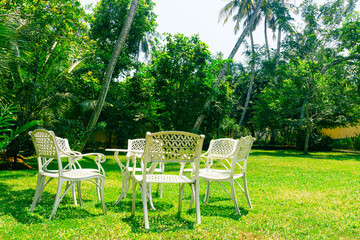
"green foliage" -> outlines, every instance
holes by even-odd
[[[359,13],[353,13],[354,1],[335,0],[318,6],[311,1],[304,1],[300,9],[305,23],[303,28],[295,28],[289,25],[288,10],[277,1],[267,2],[268,19],[273,29],[277,25],[290,33],[281,46],[283,50],[279,64],[277,64],[276,51],[268,52],[265,47],[255,45],[256,56],[249,57],[250,50],[246,51],[247,63],[243,65],[212,58],[207,46],[197,36],[187,37],[181,34],[166,35],[163,42],[155,38],[156,16],[153,11],[155,2],[148,0],[141,0],[134,22],[113,75],[114,82],[110,87],[106,104],[99,121],[106,123],[106,130],[119,136],[117,144],[125,147],[127,138],[144,137],[145,131],[176,130],[191,131],[196,118],[201,114],[205,116],[199,132],[206,134],[207,138],[232,137],[235,133],[258,135],[265,143],[269,140],[274,144],[305,146],[307,141],[314,146],[327,146],[329,141],[316,135],[316,129],[341,126],[357,122],[360,117],[360,76]],[[34,120],[42,120],[42,127],[53,130],[60,136],[68,138],[72,147],[81,142],[85,127],[101,88],[101,80],[114,45],[123,26],[130,0],[101,0],[91,15],[86,15],[78,0],[39,1],[35,0],[11,0],[0,6],[0,103],[14,106],[17,112],[10,127],[13,131]],[[251,76],[250,64],[253,59],[256,63],[254,87],[242,128],[236,127],[242,113]],[[137,58],[144,47],[139,47],[141,42],[151,43],[147,47],[153,54],[148,63],[140,63]],[[29,138],[19,138],[19,143],[13,144],[14,152],[27,149],[24,140],[30,145]],[[216,79],[224,63],[229,64],[226,77],[218,86]],[[207,108],[202,108],[209,96],[213,97]],[[238,24],[243,20],[242,16],[237,16]],[[242,14],[247,9],[235,9]],[[232,3],[250,5],[250,2]]]
[[[166,44],[154,51],[154,57],[152,63],[149,67],[149,75],[153,78],[154,84],[154,93],[156,100],[164,106],[160,111],[162,124],[162,129],[172,130],[174,129],[191,131],[194,122],[202,109],[208,96],[213,93],[211,86],[214,82],[214,77],[213,73],[208,73],[210,69],[208,63],[210,60],[210,53],[206,44],[200,41],[199,36],[193,36],[188,38],[180,34],[172,36],[166,35]]]
[[[36,187],[37,170],[15,171],[0,171],[0,230],[2,239],[56,239],[60,238],[73,239],[198,239],[344,239],[357,239],[360,230],[359,215],[360,203],[359,180],[360,154],[332,152],[315,152],[306,156],[297,151],[271,151],[255,150],[250,154],[247,169],[248,188],[253,207],[249,210],[244,194],[237,188],[236,195],[242,216],[237,215],[231,199],[221,186],[213,183],[211,187],[211,194],[208,205],[203,204],[207,184],[200,184],[201,225],[195,225],[195,210],[187,211],[191,193],[190,187],[185,186],[182,214],[177,214],[179,188],[174,184],[164,184],[163,198],[159,198],[156,192],[156,186],[153,186],[154,203],[156,210],[149,210],[150,230],[145,230],[140,191],[137,187],[136,198],[136,215],[131,217],[131,188],[126,199],[121,200],[118,205],[113,205],[120,193],[122,181],[119,167],[112,154],[107,155],[107,160],[103,165],[106,173],[105,190],[105,198],[107,214],[103,215],[100,202],[96,196],[94,184],[83,182],[81,187],[84,203],[84,208],[74,205],[69,191],[61,202],[54,220],[49,220],[53,205],[57,182],[52,180],[46,187],[40,202],[33,213],[29,211]],[[26,162],[36,168],[36,158],[27,158]],[[120,160],[125,164],[125,156],[120,156]],[[229,185],[223,185],[228,189]]]
[[[4,150],[13,138],[14,132],[13,134],[13,130],[10,127],[14,125],[13,123],[15,115],[14,112],[16,109],[13,107],[0,104],[0,153],[4,151]]]
[[[289,131],[297,138],[296,146],[304,146],[304,151],[310,147],[306,144],[312,144],[311,149],[317,145],[322,146],[329,145],[327,140],[312,134],[316,133],[317,128],[342,126],[351,123],[357,122],[360,117],[359,105],[360,101],[358,90],[358,76],[359,67],[358,60],[351,62],[346,61],[356,59],[351,56],[345,57],[353,48],[345,44],[345,38],[353,33],[355,24],[348,24],[359,19],[354,17],[346,19],[344,13],[351,13],[351,4],[349,8],[340,1],[325,4],[319,8],[310,1],[305,1],[302,5],[302,15],[305,22],[305,27],[299,31],[288,36],[284,43],[284,61],[280,62],[276,71],[277,76],[270,81],[259,97],[256,106],[256,115],[253,120],[259,129],[270,129],[280,132],[282,136],[286,136]],[[315,144],[321,140],[322,144]],[[282,145],[288,143],[281,141]],[[356,44],[352,45],[356,50]]]
[[[332,145],[334,149],[338,149],[353,150],[360,150],[360,135],[358,135],[354,137],[350,137],[342,139],[337,139],[333,140],[333,144]]]
[[[126,18],[129,5],[132,0],[100,0],[94,10],[93,17],[91,21],[91,25],[90,38],[96,42],[93,52],[97,54],[93,57],[94,71],[98,78],[102,78],[104,72],[107,64],[109,61],[116,42],[119,36]],[[139,46],[146,33],[150,33],[154,32],[156,24],[156,16],[153,11],[154,6],[154,2],[150,0],[140,0],[136,14],[129,33],[126,39],[125,44],[121,52],[114,70],[113,78],[116,79],[121,78],[129,71],[133,69],[136,64],[138,54],[140,50]]]
[[[201,130],[204,134],[215,136],[224,116],[229,113],[229,100],[231,92],[227,83],[223,83],[214,89],[214,85],[218,72],[223,65],[225,61],[212,59],[205,43],[201,42],[198,36],[187,37],[181,34],[167,35],[165,43],[157,45],[153,52],[151,61],[148,65],[144,65],[131,78],[127,78],[124,82],[114,83],[107,100],[114,106],[104,111],[100,119],[107,122],[109,131],[117,133],[121,132],[120,146],[125,145],[126,139],[143,137],[147,131],[176,130],[191,131],[196,118],[203,110],[203,106],[208,96],[213,95],[215,99],[205,111],[207,117]]]
[[[340,43],[339,45],[350,52],[350,55],[360,54],[360,16],[358,12],[355,12],[347,17],[345,22],[343,23],[341,28],[339,29],[334,30],[333,34],[336,36]]]
[[[17,109],[13,106],[9,106],[0,104],[0,153],[2,153],[12,141],[22,133],[39,124],[40,124],[40,121],[31,121],[20,127],[18,125],[14,130],[13,126],[15,125],[14,123],[16,119],[16,115]]]
[[[30,0],[26,1],[8,1],[1,10],[0,28],[7,31],[0,31],[0,44],[5,47],[0,52],[1,56],[7,56],[4,66],[0,74],[0,102],[11,104],[18,110],[15,125],[19,127],[35,120],[42,120],[42,127],[52,129],[55,122],[64,120],[63,124],[71,120],[80,121],[83,117],[75,110],[78,104],[86,100],[98,90],[96,79],[91,78],[91,72],[85,70],[77,71],[81,66],[82,59],[86,54],[90,44],[87,35],[86,15],[78,0],[67,0],[41,1]],[[18,138],[19,142],[9,146],[15,154],[21,149],[26,150],[26,144],[30,144],[29,138]],[[10,34],[9,38],[4,34]]]

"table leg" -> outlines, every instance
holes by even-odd
[[[117,204],[122,200],[120,199],[126,198],[127,191],[129,190],[130,184],[130,174],[126,166],[120,162],[122,161],[119,160],[118,153],[119,152],[115,152],[114,156],[120,168],[122,175],[122,189],[119,197],[115,203],[116,204]]]

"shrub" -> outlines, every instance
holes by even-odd
[[[333,148],[343,149],[354,150],[360,150],[360,135],[356,135],[358,136],[352,137],[341,139],[335,139],[333,142]]]

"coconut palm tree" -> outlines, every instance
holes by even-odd
[[[245,37],[253,26],[257,17],[264,0],[259,0],[256,4],[256,6],[251,14],[246,26],[243,30],[243,31],[236,43],[229,56],[228,55],[228,59],[233,59]],[[226,63],[221,70],[219,74],[215,83],[215,88],[219,85],[223,78],[226,70],[228,66],[228,63]],[[204,118],[204,114],[201,114],[197,119],[193,127],[194,131],[198,130]],[[236,5],[239,6],[245,4],[241,4],[241,1],[245,3],[251,1],[249,0],[232,0],[233,4],[230,3],[229,8]],[[211,99],[208,99],[206,103],[205,104],[204,108],[206,108],[210,105]],[[230,16],[236,9],[235,7],[233,10],[228,10],[231,12]],[[235,27],[236,29],[236,24]]]
[[[252,0],[239,1],[237,0],[232,0],[222,9],[220,13],[220,17],[224,17],[224,23],[226,23],[229,17],[233,15],[233,19],[235,23],[235,27],[234,30],[235,34],[238,32],[239,26],[244,18],[244,25],[246,25],[248,21],[250,21],[252,15],[255,9],[254,5]],[[260,15],[257,15],[252,26],[249,31],[250,41],[252,54],[251,57],[251,77],[248,90],[246,99],[241,117],[239,123],[239,127],[241,127],[247,110],[251,95],[255,77],[255,63],[254,58],[255,54],[254,45],[253,32],[260,21]]]
[[[121,51],[131,27],[133,20],[135,16],[136,10],[138,6],[139,0],[132,0],[127,16],[125,20],[124,25],[118,39],[116,43],[109,62],[106,69],[104,76],[102,87],[95,109],[91,117],[87,126],[87,131],[85,139],[82,146],[81,145],[81,150],[84,148],[86,143],[90,137],[91,133],[95,127],[95,126],[100,115],[102,109],[104,105],[107,94],[114,70]]]
[[[272,4],[275,1],[273,0],[266,0],[268,1],[264,1],[263,5],[261,8],[261,12],[263,13],[264,19],[264,36],[265,42],[266,52],[268,56],[268,59],[270,59],[270,51],[269,47],[268,36],[267,31],[268,33],[268,27],[274,32],[276,28],[275,23],[276,23],[276,19],[274,14]]]
[[[276,26],[278,31],[277,42],[276,59],[276,63],[277,65],[280,59],[280,49],[282,34],[285,31],[292,31],[292,28],[289,23],[292,19],[292,18],[289,13],[289,11],[290,11],[296,14],[298,13],[298,11],[294,5],[290,3],[285,3],[285,0],[281,0],[279,3],[279,0],[274,1],[278,3],[278,4],[274,6],[274,7],[273,11],[277,13],[275,17],[275,21],[274,23]]]

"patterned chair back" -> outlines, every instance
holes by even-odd
[[[59,152],[59,148],[56,142],[56,138],[54,132],[41,129],[38,129],[28,133],[30,134],[36,153],[38,159],[38,163],[39,171],[50,172],[59,172],[59,174],[62,174],[63,169],[61,159]],[[57,159],[58,167],[58,169],[54,171],[55,170],[48,170],[47,168],[48,164],[54,159]]]
[[[177,162],[181,163],[194,162],[200,158],[204,137],[203,135],[197,135],[192,133],[176,131],[164,131],[166,132],[151,133],[147,133],[145,142],[144,161],[145,163],[150,162]]]

